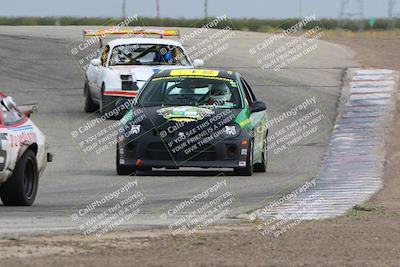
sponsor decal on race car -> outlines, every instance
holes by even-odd
[[[187,122],[203,120],[206,117],[208,117],[215,113],[214,112],[214,111],[210,109],[191,106],[180,106],[176,107],[168,107],[157,110],[157,113],[165,118],[165,119],[173,121],[182,122]]]
[[[212,77],[216,77],[219,75],[219,71],[213,70],[200,70],[186,69],[183,69],[179,70],[172,70],[170,73],[171,76],[199,76]]]
[[[18,127],[14,128],[11,128],[12,134],[10,134],[10,142],[12,147],[17,147],[22,143],[28,141],[36,142],[37,138],[36,134],[33,130],[33,129],[32,125],[25,125],[23,126]]]

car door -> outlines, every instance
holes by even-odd
[[[14,168],[18,156],[19,146],[16,145],[16,139],[12,130],[13,125],[15,125],[21,122],[25,119],[24,115],[19,113],[15,110],[10,111],[1,103],[1,110],[0,135],[0,182],[3,179],[7,179],[10,174],[10,170]]]
[[[101,60],[101,62],[100,66],[91,66],[91,72],[90,74],[92,82],[90,86],[91,88],[91,95],[95,100],[100,101],[101,97],[101,87],[103,83],[102,76],[103,78],[103,72],[107,65],[108,56],[109,52],[110,49],[108,45],[106,45],[103,50],[100,60]]]
[[[1,119],[0,126],[0,183],[5,182],[7,177],[7,173],[6,171],[9,164],[8,152],[10,149],[9,135],[8,130],[5,126],[5,125],[3,121],[2,110],[0,110],[0,121]]]
[[[253,129],[255,133],[254,138],[254,149],[255,147],[254,154],[255,158],[259,159],[262,155],[262,149],[264,144],[266,133],[266,121],[267,123],[266,111],[262,111],[258,112],[252,112],[250,116],[251,121],[253,126]],[[244,78],[240,78],[245,92],[246,98],[249,103],[250,108],[252,104],[252,103],[256,101],[257,101],[257,99],[251,88]]]

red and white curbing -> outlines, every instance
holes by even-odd
[[[392,70],[372,69],[350,69],[347,73],[348,80],[347,85],[343,90],[339,111],[333,131],[330,143],[314,186],[301,193],[268,212],[264,213],[266,218],[272,216],[278,219],[310,220],[332,218],[343,214],[355,205],[363,203],[383,186],[382,177],[384,173],[384,166],[386,153],[384,148],[385,142],[385,134],[393,119],[393,115],[396,107],[396,99],[398,84],[398,73]],[[257,217],[257,212],[252,212],[251,218]]]

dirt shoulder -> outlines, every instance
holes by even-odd
[[[41,237],[7,240],[0,240],[0,266],[176,266],[331,266],[345,265],[352,266],[396,266],[400,261],[400,164],[400,141],[397,134],[400,130],[399,108],[393,126],[388,135],[387,143],[388,157],[386,172],[384,180],[384,188],[369,201],[357,209],[353,209],[346,215],[339,218],[323,221],[304,222],[279,237],[263,237],[256,229],[256,223],[237,226],[218,226],[194,235],[189,238],[182,236],[171,236],[167,230],[135,231],[112,233],[101,239],[87,238],[80,236],[63,236]],[[346,39],[328,39],[335,42],[349,46],[358,52],[359,60],[367,66],[400,70],[400,40]]]

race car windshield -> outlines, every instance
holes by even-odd
[[[219,108],[241,108],[242,104],[241,99],[237,85],[235,81],[230,79],[214,77],[210,78],[198,77],[163,77],[161,78],[156,78],[150,81],[139,96],[137,102],[138,105],[143,107],[158,106],[188,106],[208,107],[213,106]]]
[[[124,65],[173,65],[190,66],[190,63],[187,58],[182,49],[178,47],[174,46],[163,45],[145,44],[132,44],[130,45],[123,45],[117,46],[113,49],[112,54],[110,60],[110,66]]]

